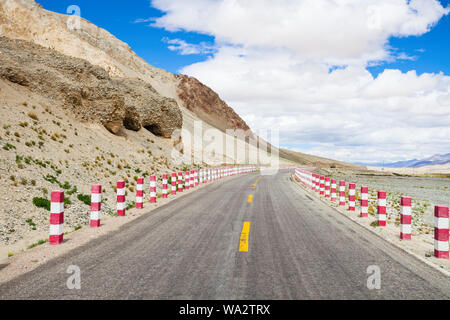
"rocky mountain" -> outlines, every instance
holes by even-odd
[[[234,110],[230,107],[219,97],[217,93],[194,78],[184,75],[178,75],[177,77],[179,80],[178,91],[179,97],[185,107],[196,114],[199,118],[213,126],[223,131],[230,128],[235,129],[241,129],[245,131],[250,129],[246,123],[238,116]]]
[[[419,160],[415,162],[410,164],[408,167],[416,167],[416,168],[425,166],[434,165],[440,165],[449,164],[450,162],[450,153],[446,153],[448,154],[437,154],[427,158]]]
[[[401,161],[390,163],[382,163],[370,164],[370,166],[379,166],[379,167],[383,166],[389,168],[419,168],[427,166],[438,166],[443,165],[450,164],[450,153],[445,154],[437,154],[427,158],[421,159],[416,159]]]
[[[124,128],[138,132],[142,127],[147,128],[155,134],[163,137],[170,138],[174,130],[182,128],[182,113],[174,99],[163,97],[157,93],[151,85],[139,79],[121,78],[113,78],[101,67],[95,66],[84,60],[66,56],[52,49],[48,49],[30,42],[0,37],[0,77],[26,88],[45,97],[52,99],[57,103],[61,101],[61,108],[71,111],[72,115],[80,120],[101,123],[110,131],[115,134],[124,133]]]

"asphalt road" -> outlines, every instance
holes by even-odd
[[[439,272],[405,253],[333,210],[323,203],[312,198],[290,179],[292,172],[285,171],[273,176],[263,176],[252,190],[252,186],[261,175],[255,173],[220,181],[176,200],[147,214],[122,227],[119,231],[95,240],[16,279],[0,286],[0,298],[7,299],[264,299],[450,299],[450,280]],[[68,265],[78,265],[81,271],[81,290],[69,290],[65,284],[69,276],[66,272]],[[367,289],[367,266],[378,265],[381,272],[381,289]],[[239,252],[243,222],[250,222],[248,241],[248,252]],[[252,203],[248,203],[249,194],[253,195]]]

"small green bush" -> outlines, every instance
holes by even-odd
[[[77,192],[77,188],[75,185],[72,190],[68,191],[67,192],[68,195],[71,195]]]
[[[78,200],[79,200],[87,205],[91,206],[91,197],[88,195],[82,194],[78,194],[77,196]]]
[[[135,208],[136,204],[135,201],[132,201],[126,208],[126,210],[131,210],[129,209]]]
[[[56,183],[58,182],[56,178],[57,177],[55,177],[51,175],[48,175],[44,177],[44,181],[45,180],[51,183]]]
[[[32,230],[36,230],[36,225],[31,218],[29,219],[26,220],[26,221],[32,228]]]
[[[37,242],[27,247],[27,249],[31,249],[39,245],[41,245],[47,242],[49,240],[47,239],[43,240],[40,240]]]
[[[3,146],[3,149],[7,151],[12,149],[16,149],[16,148],[15,146],[8,143],[7,144]]]
[[[66,190],[70,189],[71,187],[70,183],[67,181],[63,184],[60,184],[60,187]]]
[[[40,208],[44,208],[50,211],[50,204],[51,204],[49,200],[47,199],[42,198],[38,197],[34,197],[36,198],[33,198],[33,204],[38,207]]]

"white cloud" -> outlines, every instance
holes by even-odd
[[[134,23],[141,23],[154,22],[155,20],[154,18],[150,18],[142,19],[144,18],[139,18],[135,20]]]
[[[385,59],[390,53],[384,48],[389,35],[401,36],[420,35],[427,32],[448,10],[443,8],[436,0],[369,0],[365,1],[335,0],[252,0],[241,1],[233,0],[153,0],[152,5],[167,14],[155,19],[154,25],[172,31],[187,30],[213,35],[219,43],[239,44],[248,47],[287,48],[299,58],[336,64],[363,63],[369,60]]]
[[[214,53],[216,49],[212,46],[204,42],[202,42],[198,44],[187,43],[186,41],[179,39],[172,39],[164,38],[161,40],[169,44],[168,49],[172,51],[177,51],[182,55],[203,54],[207,54]]]
[[[388,37],[418,35],[428,32],[433,24],[450,11],[434,0],[383,0],[369,1],[329,0],[300,1],[282,0],[215,1],[211,0],[153,0],[152,4],[167,14],[155,20],[155,25],[172,31],[183,30],[205,33],[215,36],[217,51],[211,59],[185,67],[180,71],[197,78],[212,88],[256,130],[279,125],[282,144],[291,146],[307,144],[313,146],[307,152],[347,161],[392,160],[421,157],[450,151],[450,77],[442,74],[418,74],[414,71],[403,73],[398,70],[385,70],[375,79],[365,68],[376,60],[413,59],[404,53],[397,54],[387,45]]]
[[[400,52],[396,57],[396,59],[401,60],[407,60],[414,61],[418,59],[418,57],[416,56],[410,56],[406,53],[404,52]]]

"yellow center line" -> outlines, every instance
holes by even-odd
[[[251,193],[248,197],[248,203],[252,203],[253,199],[253,195]]]
[[[239,248],[239,252],[248,252],[249,237],[250,227],[250,222],[244,222],[243,227],[241,234]]]
[[[256,184],[253,184],[252,187],[254,190],[256,188]]]

